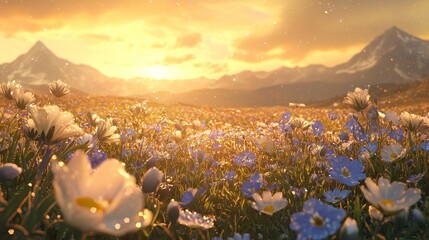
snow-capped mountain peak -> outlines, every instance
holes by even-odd
[[[418,38],[396,27],[392,27],[376,38],[356,55],[347,62],[336,67],[336,74],[351,74],[363,71],[371,68],[378,64],[382,64],[385,66],[389,66],[388,62],[403,62],[412,58],[421,66],[426,65],[426,63],[429,58],[429,42]]]

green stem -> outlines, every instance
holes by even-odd
[[[35,183],[33,193],[34,191],[34,196],[35,196],[38,190],[41,179],[41,178],[47,167],[53,154],[54,150],[54,149],[49,146],[48,145],[46,151],[38,168],[35,178]]]

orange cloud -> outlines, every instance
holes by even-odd
[[[236,59],[247,62],[252,62],[273,59],[289,59],[301,60],[313,51],[319,51],[345,48],[355,45],[368,42],[383,31],[395,25],[414,34],[423,33],[425,25],[423,19],[429,20],[428,16],[423,9],[429,9],[429,2],[424,0],[407,1],[397,0],[386,0],[374,1],[370,0],[354,1],[332,1],[325,0],[317,2],[297,1],[286,1],[279,21],[274,23],[272,27],[265,32],[254,32],[245,37],[238,39],[234,45],[237,50]],[[282,49],[281,53],[267,54],[274,49]]]
[[[192,34],[183,35],[176,39],[176,43],[175,46],[178,47],[194,47],[198,45],[202,40],[202,35],[198,33],[190,33]]]
[[[93,33],[89,34],[82,34],[81,37],[87,40],[101,42],[109,42],[113,40],[112,36],[104,34],[96,34]]]

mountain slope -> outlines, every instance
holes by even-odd
[[[69,84],[72,89],[78,89],[89,94],[100,95],[127,95],[131,94],[120,79],[110,78],[102,74],[98,70],[86,65],[80,65],[74,64],[67,60],[58,57],[45,46],[42,42],[38,41],[28,52],[20,56],[13,62],[0,65],[0,79],[9,80],[15,80],[27,88],[43,92],[48,92],[47,84],[52,81],[59,79]]]
[[[220,78],[214,87],[230,89],[241,89],[252,90],[260,88],[294,83],[315,82],[323,82],[340,83],[359,86],[382,83],[406,83],[420,80],[429,74],[429,41],[423,40],[413,36],[401,30],[396,27],[392,27],[376,38],[366,46],[361,51],[346,62],[330,68],[320,65],[311,65],[301,68],[291,68],[283,67],[270,72],[259,71],[259,72],[246,71],[236,74],[230,75],[226,75]]]
[[[420,80],[429,74],[429,41],[423,40],[413,36],[395,27],[393,27],[376,38],[359,53],[354,56],[347,62],[339,65],[333,68],[333,73],[340,76],[350,83],[373,84],[390,82],[391,83],[407,83]]]

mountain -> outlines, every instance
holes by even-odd
[[[264,87],[279,86],[295,83],[322,82],[340,83],[357,86],[361,86],[382,83],[406,83],[420,80],[429,74],[429,41],[420,39],[405,32],[396,27],[392,27],[376,38],[348,61],[330,68],[322,65],[310,65],[306,67],[298,68],[300,67],[292,68],[282,67],[271,72],[263,71],[245,71],[235,74],[222,76],[215,85],[215,87],[229,89],[238,89],[253,90]]]
[[[253,71],[247,70],[235,74],[225,75],[217,80],[213,80],[202,77],[195,79],[177,81],[173,80],[157,80],[140,78],[125,80],[107,77],[92,67],[85,65],[74,64],[67,60],[58,57],[39,41],[26,53],[20,56],[12,62],[0,65],[0,80],[16,80],[25,87],[38,91],[48,92],[47,83],[59,79],[68,83],[75,91],[80,90],[88,94],[103,95],[142,96],[164,100],[202,105],[225,106],[251,106],[282,105],[292,102],[311,103],[341,95],[357,86],[364,87],[369,85],[388,86],[413,83],[429,77],[429,41],[423,40],[403,31],[396,27],[392,27],[373,40],[358,53],[346,62],[333,67],[328,67],[321,65],[311,65],[304,67],[283,67],[270,71]]]
[[[81,91],[89,94],[100,95],[130,95],[133,93],[128,90],[123,83],[125,81],[115,78],[110,78],[104,75],[97,70],[87,65],[77,65],[65,59],[59,58],[42,43],[39,40],[28,52],[20,56],[12,62],[0,65],[0,79],[5,80],[15,80],[25,87],[37,92],[48,93],[48,83],[59,79],[69,84],[72,90]]]
[[[222,88],[240,90],[254,90],[260,88],[278,85],[294,83],[307,81],[314,76],[326,73],[329,68],[325,66],[321,65],[310,65],[305,67],[296,67],[292,68],[286,67],[281,67],[272,71],[258,71],[256,72],[247,70],[236,74],[222,76],[213,86],[213,88]]]
[[[338,65],[332,69],[333,72],[350,83],[373,84],[390,82],[391,83],[407,83],[422,79],[429,74],[429,41],[423,40],[413,36],[395,27],[393,27],[376,38],[359,53],[354,56],[346,63]]]

